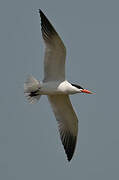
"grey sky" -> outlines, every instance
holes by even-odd
[[[68,180],[76,179],[85,180],[106,180],[119,179],[119,98],[118,94],[119,86],[119,12],[119,1],[101,0],[100,1],[94,0],[69,1],[62,0],[0,0],[0,81],[1,85],[0,102],[0,180],[38,180],[55,179],[59,180],[63,179]],[[40,28],[40,18],[37,9],[41,8],[44,13],[45,13],[61,36],[67,48],[67,57],[66,68],[68,80],[75,83],[79,83],[84,87],[96,92],[96,95],[77,95],[71,96],[71,100],[76,110],[79,121],[79,130],[77,147],[72,161],[68,164],[59,136],[56,121],[46,97],[42,97],[39,103],[34,105],[29,105],[24,97],[23,90],[23,84],[27,76],[31,74],[40,80],[43,78],[43,43]]]

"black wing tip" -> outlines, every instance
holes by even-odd
[[[41,21],[44,20],[44,19],[48,21],[47,17],[45,15],[41,9],[39,9],[39,13],[41,18]]]
[[[71,135],[73,134],[66,133],[65,136],[66,139],[63,140],[62,138],[62,142],[65,150],[65,152],[67,156],[67,160],[70,161],[71,161],[72,157],[73,157],[76,145],[76,138],[77,140],[76,136]]]
[[[73,144],[72,142],[72,147],[67,147],[70,149],[67,150],[66,148],[65,151],[67,155],[67,160],[70,162],[72,159],[74,154],[76,142],[74,142]]]
[[[38,9],[39,13],[43,12],[41,10],[41,9]]]
[[[67,154],[67,160],[70,162],[73,156],[73,154],[70,158]]]
[[[39,8],[39,13],[41,17],[44,16],[45,16],[42,10],[40,9]]]
[[[44,40],[49,40],[52,36],[52,35],[56,34],[56,32],[54,28],[48,19],[44,14],[41,9],[39,9],[39,13],[41,18],[41,28]]]
[[[43,19],[47,19],[47,18],[41,9],[39,9],[39,13],[41,18],[41,22]]]
[[[76,142],[74,142],[73,144],[72,142],[72,147],[69,147],[69,150],[65,150],[65,151],[67,155],[67,160],[70,162],[72,159],[74,154]]]

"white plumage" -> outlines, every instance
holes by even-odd
[[[39,11],[41,19],[41,26],[42,36],[44,40],[45,46],[44,67],[44,77],[43,82],[41,82],[37,81],[33,76],[29,77],[24,85],[25,94],[30,103],[34,103],[38,101],[41,95],[47,95],[57,121],[58,121],[58,125],[61,139],[63,145],[69,161],[70,161],[74,153],[75,148],[76,144],[78,129],[78,120],[75,112],[74,111],[71,103],[69,97],[70,94],[80,93],[82,92],[91,94],[91,92],[82,88],[81,86],[69,83],[65,78],[65,67],[66,49],[63,42],[54,28],[47,18],[40,9]]]

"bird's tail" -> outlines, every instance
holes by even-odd
[[[41,86],[40,82],[33,77],[34,76],[29,76],[24,84],[24,93],[26,97],[30,104],[31,103],[35,103],[39,100],[41,95],[40,96],[39,90]]]

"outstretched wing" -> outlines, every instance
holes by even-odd
[[[71,160],[74,153],[75,148],[77,139],[78,127],[78,120],[75,112],[74,111],[68,95],[51,95],[49,96],[48,97],[49,101],[51,105],[57,121],[58,121],[58,125],[61,139],[63,145],[69,161]]]
[[[44,66],[44,81],[48,81],[63,80],[65,79],[65,63],[66,53],[66,49],[63,43],[58,34],[55,30],[54,28],[47,18],[40,9],[39,11],[41,19],[41,26],[42,36],[44,40],[45,44],[45,49]]]

